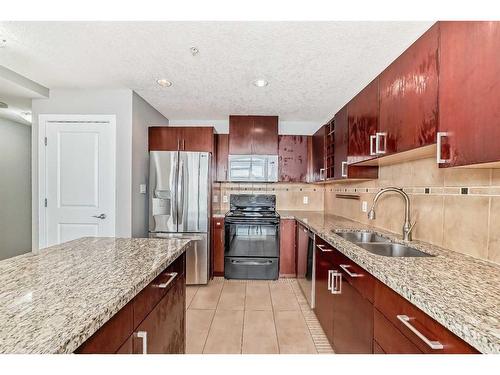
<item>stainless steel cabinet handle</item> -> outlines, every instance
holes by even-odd
[[[370,135],[370,155],[372,156],[376,156],[377,154],[374,149],[374,142],[376,139],[376,135]]]
[[[93,215],[92,217],[103,220],[106,219],[107,215],[106,217],[106,214],[103,213],[99,215]]]
[[[375,141],[376,148],[375,146],[376,150],[375,151],[377,155],[380,154],[385,154],[386,152],[386,143],[387,133],[383,132],[379,132],[377,133],[376,134],[376,143]],[[380,138],[383,137],[384,141],[384,146],[383,150],[381,150],[380,143]]]
[[[433,350],[439,350],[443,349],[443,345],[438,341],[434,341],[430,340],[413,326],[410,322],[410,318],[406,315],[397,315],[397,319],[399,320],[418,337]]]
[[[436,158],[437,164],[443,164],[447,162],[447,160],[446,159],[442,159],[442,139],[443,137],[447,137],[449,135],[448,132],[438,132],[437,135],[437,147]]]
[[[352,266],[348,265],[341,264],[340,266],[349,276],[354,278],[357,277],[361,277],[364,275],[355,273],[350,272],[348,268]]]
[[[248,265],[257,266],[268,265],[273,263],[273,262],[269,260],[267,261],[247,261],[231,260],[231,263],[234,264]]]
[[[347,178],[347,161],[343,161],[341,164],[341,176],[345,178]]]
[[[342,274],[339,272],[335,270],[333,270],[332,273],[332,280],[331,278],[332,283],[330,291],[331,291],[331,294],[341,294],[342,290]]]
[[[176,272],[166,274],[170,276],[169,280],[165,283],[161,283],[157,285],[155,286],[163,289],[168,287],[173,281],[177,276],[179,274]]]
[[[327,288],[330,292],[332,289],[332,273],[335,271],[331,270],[328,270],[328,277]]]
[[[325,180],[324,171],[325,173],[325,168],[322,168],[318,171],[320,171],[320,180]]]
[[[147,332],[145,331],[139,331],[135,333],[134,332],[134,336],[141,339],[142,341],[142,353],[140,354],[147,354]]]
[[[334,250],[331,249],[325,249],[325,245],[319,244],[315,245],[323,252],[330,252]]]

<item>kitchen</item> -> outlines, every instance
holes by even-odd
[[[39,354],[331,354],[332,361],[341,354],[500,354],[500,305],[500,152],[494,141],[499,134],[500,21],[265,23],[190,23],[118,24],[1,21],[0,34],[5,43],[0,52],[0,81],[30,99],[31,130],[30,173],[19,186],[32,186],[27,216],[31,243],[3,256],[0,262],[0,353]],[[240,49],[261,42],[260,49],[276,49],[282,64],[293,46],[311,43],[306,35],[321,35],[337,44],[342,30],[366,41],[365,58],[372,56],[376,64],[362,73],[363,63],[333,72],[336,80],[323,87],[317,83],[329,74],[314,76],[317,81],[298,96],[305,107],[307,93],[317,99],[338,84],[343,92],[331,91],[337,102],[310,109],[322,112],[322,121],[305,108],[302,117],[293,118],[297,102],[272,95],[275,86],[282,92],[284,83],[269,73],[243,74],[247,86],[230,105],[217,105],[240,71],[238,53],[228,54],[221,87],[207,79],[199,94],[187,87],[210,68],[217,72],[214,46],[243,34]],[[98,61],[119,31],[147,38],[161,30],[171,43],[183,39],[171,68],[151,76],[154,66],[125,89],[91,84],[111,79]],[[49,73],[27,63],[23,53],[40,62],[66,49],[78,58],[50,62],[61,70]],[[92,43],[99,58],[71,84],[65,83]],[[110,47],[127,68],[137,68],[124,43]],[[281,50],[275,46],[295,29],[305,37]],[[303,59],[325,68],[329,64],[322,54],[308,61],[322,42],[303,55]],[[0,89],[0,98],[8,110],[15,102]],[[363,74],[361,79],[341,81],[346,74]],[[263,41],[271,29],[276,37],[268,46]],[[70,42],[78,37],[86,47],[82,49]],[[211,98],[199,99],[210,89],[215,91]],[[186,38],[200,39],[187,45]]]

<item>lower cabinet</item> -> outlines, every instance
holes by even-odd
[[[353,353],[422,354],[478,353],[479,352],[414,305],[381,282],[318,236],[315,236],[316,255],[315,272],[315,314],[335,352],[341,354]]]
[[[212,219],[212,241],[213,263],[213,272],[214,276],[224,276],[224,250],[225,235],[224,228],[224,218],[217,217]]]
[[[181,354],[185,352],[185,254],[183,254],[156,278],[77,349],[74,353],[87,354]]]
[[[296,240],[295,226],[296,224],[295,219],[280,219],[280,254],[279,275],[282,277],[296,277],[296,256],[295,252]]]

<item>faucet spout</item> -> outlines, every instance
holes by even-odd
[[[376,217],[375,208],[380,197],[385,193],[390,192],[394,192],[399,194],[403,197],[405,204],[405,214],[403,228],[403,239],[410,242],[412,238],[411,234],[414,224],[415,223],[411,224],[410,213],[410,201],[409,197],[406,192],[403,191],[403,189],[395,187],[389,187],[381,189],[374,198],[371,209],[368,213],[368,218],[373,221]]]

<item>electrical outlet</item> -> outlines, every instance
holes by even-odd
[[[147,188],[146,189],[146,184],[140,184],[139,189],[140,194],[146,194]]]
[[[362,212],[366,212],[368,211],[367,206],[368,208],[367,201],[362,201]]]
[[[223,203],[228,203],[228,196],[227,195],[223,195]]]
[[[303,196],[303,204],[308,204],[308,196]]]
[[[218,203],[219,198],[218,195],[214,195],[213,198],[213,203]]]

